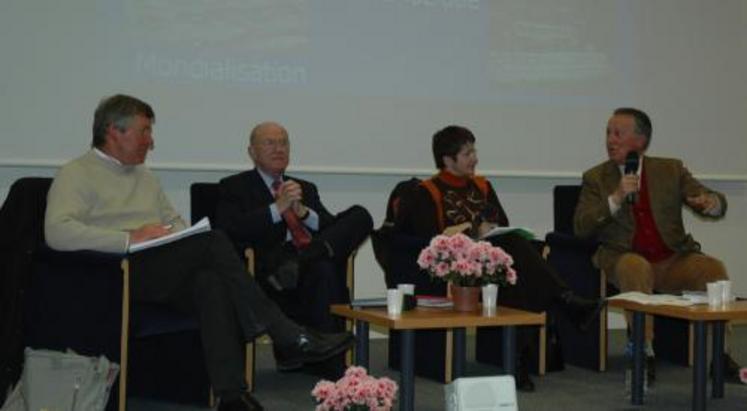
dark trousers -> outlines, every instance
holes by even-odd
[[[278,303],[285,313],[301,324],[326,332],[338,332],[344,330],[344,321],[330,313],[330,305],[350,303],[350,296],[346,284],[346,265],[348,256],[368,237],[373,225],[372,218],[366,209],[356,205],[336,215],[334,221],[314,236],[315,241],[324,241],[329,244],[334,254],[332,258],[326,257],[307,262],[301,261],[299,267],[299,276],[297,288],[289,290],[277,291],[265,281],[266,276],[274,271],[279,259],[274,255],[270,262],[266,257],[268,250],[259,250],[260,268],[258,275],[259,281],[270,297]],[[283,245],[283,254],[289,258],[298,258],[296,250],[289,242]]]
[[[489,239],[493,245],[500,247],[512,256],[517,274],[517,283],[500,288],[498,299],[499,304],[515,308],[536,312],[547,311],[563,291],[569,288],[553,268],[545,261],[532,243],[520,236],[513,234],[506,234]]]
[[[196,235],[162,246],[135,253],[131,256],[132,271],[131,280],[134,300],[165,305],[186,313],[195,315],[199,322],[208,373],[216,393],[220,396],[238,393],[246,388],[244,377],[244,347],[246,342],[267,331],[276,344],[290,344],[298,334],[299,330],[264,293],[251,278],[227,237],[218,230]]]

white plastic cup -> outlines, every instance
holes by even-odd
[[[398,284],[397,288],[398,288],[403,295],[415,295],[415,286],[416,285],[412,284],[402,283],[404,284]]]
[[[401,315],[402,311],[403,300],[402,293],[399,289],[387,289],[387,309],[388,315],[392,316],[396,316]]]
[[[483,286],[482,287],[482,301],[483,307],[496,307],[497,303],[498,289],[498,284],[488,284]]]
[[[717,307],[721,305],[723,300],[723,285],[719,282],[713,282],[707,284],[707,294],[708,302],[709,306],[713,307]]]
[[[722,286],[722,303],[725,304],[732,302],[734,299],[732,293],[732,284],[730,280],[722,280],[717,282]]]

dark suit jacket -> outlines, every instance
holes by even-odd
[[[268,251],[274,250],[285,242],[287,227],[283,220],[277,223],[273,223],[269,207],[275,200],[256,169],[251,169],[225,178],[220,181],[220,192],[221,198],[218,204],[216,216],[217,226],[226,232],[235,244],[241,248],[248,246],[254,247],[257,252],[259,265],[263,265],[263,255],[267,255]],[[301,185],[303,193],[303,204],[317,213],[319,217],[319,230],[323,229],[334,221],[334,217],[321,203],[316,186],[310,182],[285,175],[283,178],[295,181]]]
[[[631,251],[635,225],[631,206],[625,203],[615,215],[611,215],[607,197],[615,191],[621,178],[620,168],[613,162],[609,160],[592,168],[584,173],[582,189],[574,218],[574,229],[577,236],[584,237],[596,236],[601,244],[594,258],[595,265],[611,274],[621,254]],[[722,207],[721,214],[715,218],[719,218],[725,214],[727,206],[726,198],[723,194],[710,190],[694,178],[680,160],[643,156],[643,169],[646,175],[654,221],[665,244],[676,252],[699,251],[701,246],[684,229],[682,217],[682,209],[687,197],[704,193],[714,193],[719,197]],[[706,218],[714,218],[694,210],[693,211]]]

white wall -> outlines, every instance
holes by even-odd
[[[747,297],[747,272],[743,269],[747,264],[747,256],[743,242],[747,231],[747,182],[705,181],[709,186],[724,193],[729,199],[729,211],[725,219],[715,223],[700,221],[687,213],[687,226],[702,244],[704,251],[716,255],[724,261],[734,283],[735,293]],[[512,224],[530,227],[540,234],[552,230],[552,186],[560,184],[578,184],[579,178],[551,178],[505,177],[491,179],[508,214]],[[355,203],[361,204],[371,212],[377,227],[381,224],[385,211],[385,205],[390,191],[396,183],[410,175],[339,175],[302,173],[297,176],[317,182],[323,200],[330,210],[335,212]],[[189,184],[198,181],[216,181],[232,172],[180,171],[156,170],[164,187],[175,206],[185,217],[189,217]],[[370,243],[366,242],[363,247],[356,262],[356,297],[382,296],[385,288],[383,274],[374,259]],[[15,179],[25,176],[52,176],[55,168],[43,167],[0,167],[0,198],[4,199],[10,186]],[[620,327],[622,323],[619,315],[612,313],[611,327]]]
[[[654,120],[654,148],[683,159],[702,174],[747,175],[743,117],[747,110],[747,14],[744,0],[597,0],[269,0],[216,1],[196,0],[64,0],[2,0],[0,10],[0,165],[42,160],[61,161],[76,155],[89,141],[91,111],[101,97],[118,92],[132,94],[152,104],[157,114],[155,162],[187,165],[242,164],[244,151],[230,149],[244,144],[247,129],[261,120],[274,119],[286,125],[294,141],[294,164],[307,167],[387,169],[398,168],[431,168],[431,159],[423,139],[450,122],[469,126],[480,139],[482,170],[558,173],[577,173],[601,152],[601,145],[588,143],[594,136],[601,139],[605,118],[614,107],[632,105],[648,111]]]

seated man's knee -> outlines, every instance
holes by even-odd
[[[720,260],[710,256],[702,254],[698,254],[693,260],[694,268],[693,266],[693,271],[700,274],[698,275],[699,281],[703,284],[698,284],[700,289],[705,290],[706,284],[711,282],[728,279],[728,275],[725,266]]]
[[[359,205],[353,205],[347,209],[337,215],[337,219],[343,219],[349,224],[353,224],[367,231],[373,230],[373,219],[371,215],[368,210],[363,207]]]
[[[635,253],[625,253],[620,258],[616,264],[614,274],[620,287],[621,291],[634,291],[653,292],[653,271],[650,263],[643,257]]]

